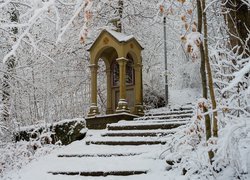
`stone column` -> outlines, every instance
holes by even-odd
[[[89,67],[91,71],[91,104],[90,109],[88,115],[89,117],[93,116],[97,116],[95,115],[99,114],[99,110],[97,104],[97,72],[98,66],[95,64],[91,64]]]
[[[135,107],[134,114],[140,115],[140,116],[144,115],[143,106],[143,101],[142,96],[143,98],[142,92],[143,94],[142,90],[143,92],[142,85],[142,65],[140,64],[135,64],[134,68],[135,70]]]
[[[112,104],[112,98],[111,83],[111,71],[110,69],[106,69],[107,83],[107,105],[106,114],[111,114],[113,113]]]
[[[119,78],[120,84],[118,85],[120,85],[119,89],[120,95],[117,110],[116,108],[116,112],[130,112],[128,108],[128,105],[126,99],[126,65],[128,60],[126,58],[122,57],[115,60],[118,62],[119,66]]]

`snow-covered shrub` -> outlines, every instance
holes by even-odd
[[[32,160],[45,155],[49,153],[53,150],[57,148],[59,148],[59,146],[51,145],[43,145],[38,141],[33,140],[35,141],[25,142],[27,141],[22,141],[15,143],[6,143],[0,144],[0,178],[6,173],[11,170],[17,170],[28,163]],[[36,147],[36,149],[33,148]]]
[[[28,163],[32,160],[45,155],[51,152],[52,150],[61,147],[58,145],[67,144],[73,141],[84,137],[86,133],[85,124],[84,119],[80,118],[79,119],[65,120],[52,124],[33,126],[22,128],[21,127],[18,136],[16,135],[18,142],[14,143],[11,142],[7,143],[0,143],[0,177],[6,173],[11,170],[16,170],[20,168]]]
[[[220,118],[220,126],[218,142],[213,148],[216,153],[215,154],[213,166],[216,171],[221,171],[229,174],[231,178],[249,179],[249,166],[250,158],[249,160],[250,148],[249,144],[250,140],[250,111],[249,109],[250,105],[249,80],[250,62],[250,58],[245,56],[244,54],[239,54],[235,53],[230,49],[225,49],[218,47],[213,49],[212,57],[215,64],[215,70],[218,75],[216,78],[217,87],[218,94],[222,95],[221,99],[219,100],[220,108],[222,112]]]
[[[220,130],[220,137],[218,138],[218,142],[214,147],[214,151],[216,151],[213,165],[215,170],[220,171],[227,171],[229,168],[231,172],[230,174],[235,177],[239,177],[243,179],[248,172],[249,161],[250,145],[249,146],[250,138],[250,124],[249,119],[243,118],[240,119],[236,118],[226,118],[227,124],[224,128]]]
[[[83,139],[85,137],[86,133],[87,132],[85,119],[81,118],[75,118],[77,119],[68,120],[64,120],[52,125],[53,127],[54,136],[52,136],[52,140],[54,144],[55,143],[60,140],[62,144],[65,145],[69,144],[74,141]]]
[[[169,150],[163,153],[163,157],[168,161],[166,162],[172,162],[172,165],[170,169],[174,171],[178,171],[180,175],[181,174],[188,176],[186,177],[191,177],[197,174],[206,176],[210,177],[211,173],[207,168],[209,165],[208,150],[205,137],[205,131],[204,118],[202,110],[202,106],[204,106],[205,101],[204,99],[200,99],[197,104],[195,111],[195,115],[192,118],[190,123],[184,126],[179,127],[176,133],[169,136],[167,142],[169,142],[168,147],[169,145]]]
[[[248,145],[250,141],[249,135],[250,103],[249,82],[250,62],[249,53],[248,55],[244,52],[240,53],[238,45],[232,48],[223,46],[222,44],[228,43],[223,41],[215,46],[211,47],[211,59],[213,62],[213,68],[215,76],[216,90],[218,95],[218,107],[221,111],[219,121],[219,137],[217,143],[213,147],[215,154],[213,166],[216,171],[221,171],[229,174],[232,179],[238,178],[241,179],[249,179],[249,168],[247,168],[249,160],[250,146]]]
[[[179,174],[185,175],[185,177],[192,179],[214,179],[249,179],[250,141],[250,124],[249,117],[237,117],[227,114],[223,116],[222,111],[219,111],[219,120],[220,129],[218,138],[213,137],[206,141],[206,134],[204,113],[202,107],[206,105],[209,110],[210,106],[206,104],[206,100],[202,98],[203,99],[199,99],[196,107],[195,114],[192,118],[190,123],[184,126],[178,128],[177,133],[168,136],[166,140],[170,144],[167,144],[166,151],[162,153],[161,157],[166,159],[167,165],[167,170],[174,171]],[[211,151],[215,153],[211,163],[209,159],[208,152]]]
[[[145,88],[144,91],[144,95],[143,99],[144,105],[145,105],[147,109],[163,107],[165,106],[165,98],[163,94],[163,93],[160,92],[149,88]]]
[[[60,121],[56,123],[52,124],[40,124],[40,125],[21,128],[20,129],[15,135],[15,140],[18,141],[22,140],[29,141],[38,141],[42,144],[56,144],[59,140],[61,144],[66,145],[76,140],[80,140],[84,138],[86,134],[86,124],[85,119],[79,118],[75,118],[77,119],[66,120]]]

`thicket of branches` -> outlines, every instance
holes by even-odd
[[[72,1],[52,0],[45,1],[39,0],[34,0],[11,1],[5,0],[0,2],[0,32],[1,36],[0,41],[0,49],[1,67],[0,72],[1,86],[0,91],[1,97],[0,101],[1,107],[1,130],[9,132],[8,134],[19,126],[34,124],[44,122],[52,122],[67,118],[80,117],[84,116],[88,109],[89,101],[89,79],[88,58],[87,48],[103,27],[116,28],[116,21],[120,18],[123,33],[133,34],[145,48],[143,55],[143,61],[145,101],[149,107],[153,107],[163,104],[164,94],[164,86],[162,86],[164,78],[163,59],[163,35],[162,18],[158,15],[159,7],[158,1],[140,1],[132,0],[128,1],[70,0]],[[177,69],[180,73],[176,72],[176,68],[175,63],[182,64],[188,60],[178,39],[179,35],[174,29],[179,27],[179,19],[173,16],[174,21],[168,21],[168,31],[174,36],[168,36],[169,60],[169,65],[170,83],[178,88],[189,85],[183,85],[180,77],[187,77],[189,74],[185,68]],[[100,63],[99,88],[98,94],[100,107],[105,107],[106,97],[105,91],[106,87],[104,73],[105,68],[102,68]],[[119,9],[122,8],[122,16],[119,15]],[[119,7],[119,2],[123,2],[121,7]],[[174,52],[183,52],[178,55]],[[174,82],[178,80],[178,84]]]
[[[81,28],[83,20],[83,14],[78,13],[81,4],[77,4],[73,2],[51,1],[30,1],[3,1],[0,5],[0,32],[1,36],[0,40],[1,76],[1,130],[12,131],[19,126],[56,121],[67,118],[71,118],[84,115],[85,111],[86,99],[82,99],[88,94],[88,85],[86,79],[88,79],[87,66],[87,56],[84,56],[84,51],[85,45],[80,44],[78,38]],[[73,25],[70,18],[74,16],[79,16],[79,18],[74,18],[74,23]],[[71,28],[67,27],[69,23]]]
[[[191,1],[180,0],[162,1],[122,0],[110,1],[88,0],[70,1],[54,0],[42,1],[38,0],[6,1],[0,1],[0,49],[1,67],[0,71],[1,83],[1,116],[0,127],[2,134],[8,134],[19,126],[44,122],[51,122],[66,118],[81,117],[86,113],[89,102],[89,76],[87,48],[102,28],[121,28],[124,33],[133,34],[144,47],[143,60],[145,102],[152,107],[159,105],[164,98],[164,79],[165,73],[163,67],[163,33],[162,20],[164,15],[167,19],[168,41],[168,49],[170,86],[177,88],[202,86],[202,97],[211,102],[211,106],[203,106],[206,129],[206,140],[218,136],[218,131],[228,123],[224,119],[233,119],[241,117],[249,117],[249,26],[249,1],[245,0],[238,1],[232,0],[227,0],[207,2],[203,0]],[[100,62],[98,88],[99,105],[104,108],[106,103],[105,68]],[[197,82],[197,76],[201,76],[201,81]],[[199,71],[193,69],[199,67]],[[181,38],[183,44],[179,43]],[[210,159],[214,155],[210,154]]]
[[[240,150],[245,143],[249,139],[250,95],[250,79],[249,75],[250,71],[250,23],[249,14],[250,2],[243,0],[238,1],[232,0],[213,1],[211,2],[203,0],[189,1],[183,1],[172,1],[172,7],[163,3],[160,8],[163,13],[181,8],[185,10],[181,17],[185,31],[181,38],[185,45],[187,52],[191,55],[193,59],[201,62],[200,70],[202,87],[202,96],[204,97],[197,102],[196,113],[191,123],[169,139],[170,147],[166,152],[170,154],[165,157],[176,163],[172,168],[181,171],[192,179],[203,176],[206,179],[215,179],[219,177],[221,172],[227,169],[229,178],[247,179],[247,159],[245,162],[246,155]]]
[[[164,96],[164,75],[163,26],[162,22],[164,15],[167,19],[169,72],[169,87],[178,89],[185,88],[201,88],[202,99],[198,100],[196,115],[190,125],[171,138],[171,158],[179,162],[176,168],[189,170],[187,175],[201,174],[208,177],[233,164],[234,177],[244,177],[245,170],[237,158],[239,154],[238,149],[240,143],[246,138],[249,131],[250,101],[249,73],[250,69],[250,0],[224,0],[216,1],[194,0],[127,0],[66,0],[22,0],[18,1],[6,0],[0,0],[0,105],[1,109],[0,126],[0,141],[10,140],[12,132],[19,126],[58,121],[62,119],[84,116],[88,109],[89,101],[89,76],[87,48],[93,41],[102,28],[121,28],[122,32],[134,35],[145,49],[143,53],[143,77],[145,101],[149,107],[158,106]],[[105,108],[106,98],[105,67],[100,61],[98,88],[99,106]],[[201,160],[198,164],[197,157]],[[181,153],[182,159],[179,163]]]

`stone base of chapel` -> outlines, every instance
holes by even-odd
[[[115,123],[121,120],[133,120],[135,118],[139,117],[139,116],[132,114],[124,112],[123,113],[111,114],[103,115],[99,115],[91,117],[87,117],[85,118],[86,122],[86,125],[88,129],[105,129],[107,124],[114,123]]]

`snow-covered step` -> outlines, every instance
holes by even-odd
[[[162,144],[166,144],[166,142],[157,137],[102,137],[100,138],[91,138],[90,140],[86,140],[86,144],[88,145],[90,144],[107,145],[118,145],[122,146],[127,145],[136,145],[134,146],[141,145],[145,145]]]
[[[181,119],[158,119],[140,120],[142,119],[130,121],[122,120],[116,123],[112,123],[112,125],[116,125],[119,124],[117,125],[125,124],[129,125],[129,124],[133,125],[142,124],[148,123],[146,124],[153,123],[158,123],[173,122],[173,123],[177,122],[190,121],[190,118],[185,118]]]
[[[93,144],[86,146],[86,145],[85,141],[76,142],[73,144],[71,144],[71,146],[63,148],[63,150],[58,152],[57,155],[62,155],[87,154],[91,154],[94,156],[97,154],[120,154],[135,153],[139,154],[144,153],[146,153],[150,151],[155,151],[153,152],[159,151],[157,150],[164,151],[165,149],[165,147],[160,145],[150,145],[132,146],[134,145],[126,146],[117,146],[101,145],[97,145]],[[99,137],[99,141],[101,138],[102,137]],[[91,140],[91,139],[92,138],[88,139]],[[97,139],[96,137],[95,140]]]
[[[179,115],[165,115],[149,116],[145,116],[135,119],[138,120],[146,120],[161,119],[175,119],[180,118],[178,119],[183,118],[190,118],[194,115],[192,114],[181,114]]]
[[[119,130],[117,131],[108,131],[104,133],[103,133],[100,135],[104,137],[106,136],[110,136],[108,137],[114,136],[118,136],[122,137],[127,136],[125,137],[130,136],[140,136],[144,137],[151,136],[151,137],[158,136],[156,137],[160,136],[164,136],[170,134],[172,134],[176,132],[175,130],[123,130],[119,131]]]
[[[109,153],[107,154],[101,153],[99,154],[59,154],[58,157],[61,158],[66,158],[64,157],[69,158],[76,157],[80,158],[87,157],[109,157],[124,156],[135,156],[143,154],[141,153]]]
[[[102,140],[97,140],[95,141],[86,141],[87,146],[88,145],[91,144],[102,145],[106,145],[117,146],[115,145],[124,146],[131,145],[135,146],[142,145],[149,145],[162,144],[162,145],[167,143],[165,141],[157,140],[145,140],[129,141],[116,141],[110,140],[111,141]]]
[[[52,173],[62,172],[66,173],[75,172],[86,172],[84,173],[90,172],[88,173],[95,172],[108,172],[141,171],[148,171],[151,169],[152,165],[156,166],[160,168],[160,167],[164,166],[164,161],[160,160],[156,160],[149,158],[145,158],[137,156],[129,156],[125,157],[113,157],[109,158],[101,157],[79,158],[60,158],[56,159],[57,163],[53,164],[48,164],[48,167],[45,168],[50,170],[46,171]]]
[[[176,111],[172,111],[157,113],[150,113],[150,112],[145,114],[145,116],[161,116],[176,115],[180,115],[189,114],[193,114],[193,109],[189,109],[191,110],[186,110],[182,111],[178,110]]]
[[[36,176],[36,180],[150,180],[154,179],[159,180],[171,179],[174,176],[176,176],[176,174],[173,174],[173,176],[167,176],[163,173],[161,171],[157,173],[149,171],[148,170],[147,174],[142,174],[126,176],[116,176],[112,175],[108,176],[82,176],[76,175],[72,176],[62,175],[57,175],[47,174],[44,178],[44,175],[41,179],[41,177],[37,178]],[[32,179],[32,176],[30,176],[29,175],[30,179],[26,179],[26,177],[21,179],[18,178],[18,180],[28,180]]]
[[[147,115],[144,117],[137,118],[132,121],[120,121],[120,122],[107,125],[107,129],[103,130],[89,130],[84,140],[74,142],[67,146],[65,146],[55,152],[55,153],[43,158],[39,162],[33,161],[33,165],[24,169],[24,172],[21,178],[17,177],[12,179],[18,179],[22,180],[33,179],[35,174],[36,180],[42,180],[46,179],[53,180],[107,180],[140,180],[163,179],[170,179],[164,175],[166,164],[164,160],[159,159],[160,155],[167,149],[165,136],[175,133],[177,131],[176,127],[189,123],[193,113],[191,109],[187,110],[166,111],[162,113],[156,111],[151,116]]]
[[[178,127],[182,125],[184,125],[188,123],[190,121],[183,121],[179,122],[170,122],[158,123],[154,123],[136,124],[108,124],[107,127],[108,130],[140,130],[157,129],[170,129]]]
[[[194,109],[195,105],[192,105],[190,106],[174,107],[169,108],[167,107],[163,107],[155,109],[151,109],[145,112],[147,113],[144,114],[148,115],[146,114],[158,114],[170,112],[174,112],[187,111],[192,111]]]
[[[143,170],[139,171],[135,171],[133,170],[131,171],[76,171],[68,172],[70,171],[63,172],[65,171],[59,172],[51,172],[53,171],[48,172],[49,174],[58,175],[77,176],[75,175],[80,176],[104,176],[102,177],[111,176],[129,176],[134,175],[147,174],[147,171]]]

